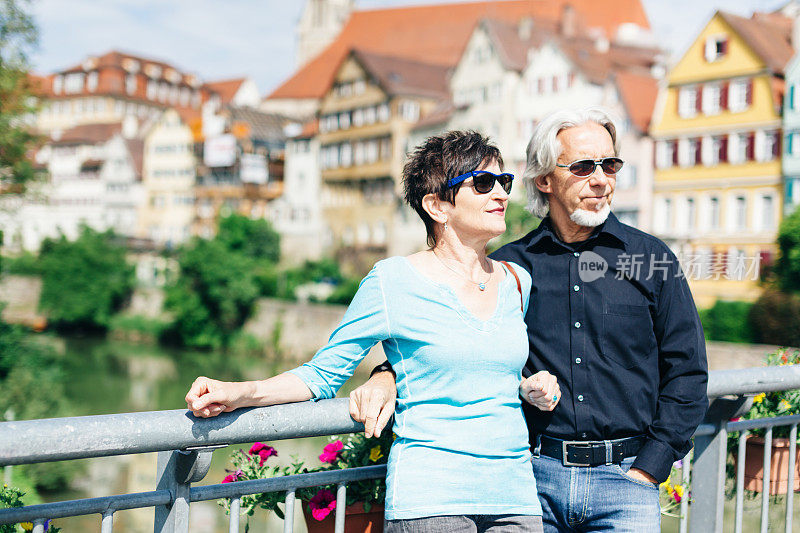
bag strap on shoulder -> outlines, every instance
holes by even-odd
[[[512,274],[516,281],[517,289],[520,295],[520,307],[524,316],[524,299],[522,293],[522,288],[520,279],[515,270],[508,262],[504,261],[500,261],[508,270]]]

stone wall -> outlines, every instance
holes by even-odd
[[[29,326],[34,327],[42,323],[44,317],[37,311],[42,287],[42,282],[40,278],[31,276],[5,275],[0,278],[0,303],[5,305],[2,311],[2,319],[9,323],[23,324]]]

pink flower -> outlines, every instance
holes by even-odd
[[[335,497],[331,491],[326,489],[321,489],[309,502],[309,506],[313,518],[318,521],[324,520],[336,507],[336,501]]]
[[[242,470],[240,469],[239,469],[234,472],[233,473],[228,475],[223,479],[222,483],[228,483],[237,481],[244,475]]]
[[[338,459],[342,449],[343,449],[343,444],[341,440],[337,440],[325,446],[323,452],[319,457],[320,461],[332,464],[336,462]]]
[[[682,498],[681,497],[677,492],[674,492],[673,495],[674,500],[678,503],[680,503]]]
[[[269,457],[278,455],[278,452],[272,447],[264,444],[260,442],[255,442],[251,448],[248,453],[251,455],[259,455],[259,466],[262,466]]]

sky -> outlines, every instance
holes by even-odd
[[[39,48],[31,56],[36,73],[45,74],[77,64],[90,55],[99,55],[113,49],[167,62],[184,71],[196,73],[205,81],[247,76],[254,80],[262,94],[268,94],[293,73],[295,66],[295,29],[305,1],[299,0],[32,0],[31,9],[40,30]],[[787,0],[642,0],[656,38],[662,47],[679,57],[718,7],[737,14],[748,15],[753,11],[773,10],[785,4]],[[418,4],[449,3],[455,0],[356,0],[357,8],[365,9]]]

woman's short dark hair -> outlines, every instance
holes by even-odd
[[[502,170],[503,162],[499,149],[491,143],[488,138],[475,131],[450,131],[439,135],[429,137],[410,153],[403,170],[403,188],[405,201],[418,213],[426,227],[428,245],[432,247],[436,245],[435,223],[422,206],[422,198],[428,194],[438,194],[439,199],[455,204],[455,197],[461,184],[448,188],[447,183],[449,179],[486,166],[496,161]]]

